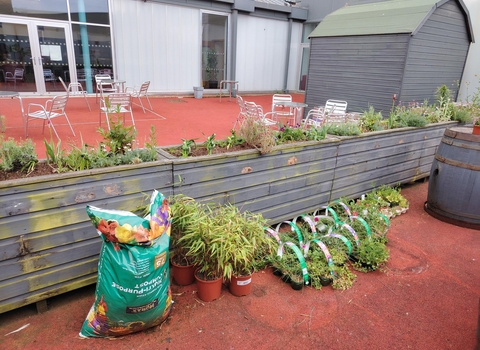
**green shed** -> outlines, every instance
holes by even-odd
[[[462,0],[391,0],[352,6],[346,6],[326,16],[310,35],[310,58],[305,101],[310,107],[322,105],[329,99],[339,99],[348,101],[348,111],[366,111],[371,104],[376,110],[388,111],[392,106],[392,96],[396,95],[397,101],[412,102],[434,101],[436,89],[442,85],[448,86],[456,97],[458,92],[458,85],[461,80],[470,44],[474,39],[468,11]]]

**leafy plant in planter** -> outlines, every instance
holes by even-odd
[[[382,124],[383,117],[381,112],[376,112],[373,106],[371,105],[370,104],[368,111],[365,111],[362,116],[360,121],[362,129],[363,130],[368,132],[371,131],[383,130],[384,128]]]
[[[259,123],[255,118],[251,116],[247,116],[241,125],[238,133],[240,137],[244,139],[247,144],[259,150],[263,154],[271,152],[273,148],[276,144],[276,135],[274,130],[267,125],[263,123]]]
[[[328,124],[324,125],[327,134],[341,136],[351,136],[360,135],[361,131],[359,127],[354,123],[336,123],[332,124]]]
[[[0,137],[0,169],[6,171],[12,171],[19,170],[26,173],[31,172],[39,161],[35,152],[35,146],[30,138],[22,143],[18,143],[12,138],[5,140],[2,134]]]

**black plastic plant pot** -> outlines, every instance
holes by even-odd
[[[348,260],[354,263],[357,263],[359,261],[357,256],[356,256],[352,254],[351,254],[349,255],[348,256]]]
[[[281,278],[282,281],[286,283],[290,283],[291,282],[291,278],[288,274],[284,274]]]
[[[331,284],[332,282],[333,284],[333,280],[332,278],[324,277],[320,277],[320,284],[323,286],[327,286]]]
[[[276,276],[280,276],[279,277],[283,276],[283,271],[282,273],[281,269],[274,268],[276,269],[273,270],[273,274]]]
[[[304,284],[303,279],[301,282],[297,282],[292,280],[291,283],[291,285],[292,289],[297,290],[302,290],[304,286]]]

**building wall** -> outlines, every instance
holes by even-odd
[[[436,9],[420,29],[418,33],[412,36],[411,40],[400,99],[404,101],[416,101],[423,102],[426,98],[431,103],[435,102],[435,93],[438,87],[445,84],[456,97],[464,66],[470,42],[467,32],[466,23],[460,8],[456,2],[450,1]]]
[[[474,37],[476,42],[470,44],[470,47],[463,75],[458,98],[459,101],[471,101],[472,95],[476,92],[480,92],[480,42],[480,1],[476,0],[463,0],[469,12],[472,23]]]
[[[145,2],[126,0],[114,0],[112,4],[112,22],[117,78],[126,80],[128,86],[139,85],[146,80],[152,81],[148,91],[169,94],[193,93],[193,86],[201,86],[201,9],[197,7],[178,6],[156,2]],[[241,13],[238,16],[236,68],[235,79],[239,81],[239,92],[262,92],[283,90],[285,83],[285,74],[287,66],[287,42],[289,23],[285,18],[275,19]],[[302,22],[292,22],[292,40],[288,64],[289,68],[287,89],[296,90],[298,82]],[[230,12],[219,12],[228,16]],[[209,11],[219,10],[209,7]]]
[[[406,57],[409,35],[398,35],[353,36],[343,37],[320,37],[311,39],[311,52],[305,102],[311,107],[324,105],[327,99],[347,100],[348,104],[348,111],[363,112],[371,105],[376,109],[390,109],[393,94],[399,94]]]
[[[151,80],[150,91],[166,93],[183,93],[193,91],[193,86],[201,86],[201,15],[199,9],[179,6],[166,5],[158,3],[123,0],[112,1],[112,22],[117,78],[126,80],[128,86],[138,85],[145,80]]]
[[[244,92],[267,91],[275,91],[282,90],[284,85],[286,65],[287,39],[289,28],[289,22],[243,15],[239,15],[238,26],[236,78],[239,82],[239,90]],[[289,65],[290,69],[287,89],[292,90],[296,89],[298,78],[298,69],[294,68],[299,66],[299,49],[300,45],[302,24],[298,23],[293,23],[292,28],[292,45],[290,48]]]

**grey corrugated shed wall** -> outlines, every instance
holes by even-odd
[[[456,97],[466,60],[470,41],[465,25],[465,20],[457,3],[453,1],[449,1],[436,10],[419,30],[411,39],[400,98],[405,101],[415,100],[420,101],[431,98],[437,87],[445,84],[451,89]]]
[[[456,0],[442,1],[438,8],[432,7],[432,13],[425,14],[425,19],[412,33],[356,35],[328,36],[315,36],[318,28],[311,34],[311,44],[310,61],[305,100],[309,107],[324,105],[327,99],[342,99],[348,102],[350,111],[364,111],[372,104],[376,110],[390,111],[393,94],[397,94],[397,100],[408,101],[422,101],[428,98],[432,103],[437,87],[444,84],[450,87],[456,96],[458,82],[461,78],[471,38],[468,16]]]

